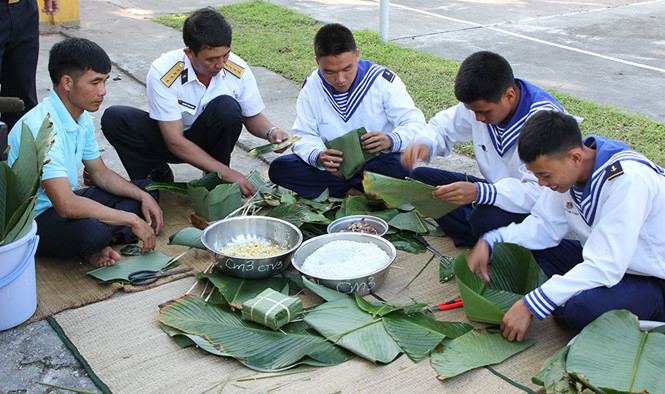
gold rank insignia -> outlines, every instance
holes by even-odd
[[[227,61],[224,67],[225,71],[226,70],[238,78],[241,78],[244,72],[244,68],[233,62],[229,60],[230,61]]]
[[[605,174],[607,180],[610,180],[614,178],[623,174],[624,172],[621,165],[619,161],[616,161],[606,167]]]
[[[183,61],[179,61],[168,71],[164,75],[160,80],[168,87],[170,88],[171,86],[182,72],[184,69],[185,65]]]

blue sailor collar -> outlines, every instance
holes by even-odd
[[[535,112],[541,110],[554,110],[563,111],[563,108],[556,104],[555,100],[547,95],[539,94],[540,90],[530,83],[521,79],[514,79],[520,90],[520,94],[518,107],[507,125],[501,124],[491,125],[487,125],[488,131],[493,145],[498,154],[502,157],[516,144],[521,128],[526,120]]]
[[[364,59],[360,59],[358,65],[358,71],[355,79],[350,89],[346,92],[346,103],[340,103],[335,100],[335,94],[332,87],[324,78],[320,70],[317,71],[321,84],[321,86],[329,102],[333,108],[340,116],[344,122],[348,121],[354,113],[378,76],[383,72],[384,68]]]
[[[589,226],[593,224],[595,217],[599,195],[607,181],[623,173],[620,162],[628,160],[635,161],[648,166],[661,175],[665,175],[665,170],[648,159],[641,153],[630,149],[624,142],[613,140],[605,137],[592,135],[584,140],[584,145],[593,149],[595,143],[596,156],[593,169],[591,176],[583,188],[573,186],[569,192],[576,206],[582,217]]]

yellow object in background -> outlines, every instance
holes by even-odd
[[[37,0],[39,8],[39,21],[41,26],[47,25],[48,26],[66,23],[71,24],[80,25],[79,0],[60,0],[60,9],[56,15],[48,15],[41,12],[44,6],[44,0]],[[36,1],[34,0],[21,0],[24,1]]]

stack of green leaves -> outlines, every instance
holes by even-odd
[[[434,198],[432,193],[437,188],[412,179],[398,179],[367,171],[363,179],[363,187],[366,193],[378,195],[389,204],[393,206],[399,206],[405,204],[410,204],[421,213],[426,216],[437,219],[445,215],[460,206]]]
[[[178,261],[157,251],[151,251],[144,254],[121,260],[110,266],[99,268],[88,272],[87,274],[91,275],[100,283],[123,282],[121,283],[129,282],[129,275],[134,272],[145,270],[158,272],[161,271],[166,271],[180,265]]]
[[[295,319],[302,311],[302,303],[300,299],[294,297],[290,297],[270,288],[268,288],[253,298],[245,302],[242,306],[242,318],[246,320],[254,322],[270,328],[276,330]]]
[[[335,149],[343,152],[343,160],[340,166],[340,170],[345,179],[349,179],[355,175],[367,161],[379,155],[379,152],[373,153],[369,153],[362,148],[361,136],[367,133],[366,128],[362,127],[350,131],[332,140],[325,142],[325,146],[329,149]]]
[[[0,162],[0,246],[7,245],[19,239],[28,234],[32,227],[35,206],[41,179],[42,171],[46,155],[52,145],[53,130],[48,114],[35,137],[29,127],[24,123],[21,130],[19,152],[17,158],[10,168],[6,161]]]
[[[517,301],[544,282],[545,278],[544,274],[535,261],[529,250],[515,244],[495,243],[493,249],[491,264],[490,282],[487,284],[480,280],[468,267],[465,255],[461,253],[456,257],[454,265],[454,274],[457,280],[466,315],[470,320],[487,323],[500,324],[505,313]]]
[[[540,371],[532,380],[536,384],[544,386],[548,393],[597,392],[634,392],[665,393],[663,378],[665,374],[665,325],[650,332],[641,331],[638,318],[627,310],[613,310],[605,313],[585,327],[569,346],[562,348],[546,361]]]

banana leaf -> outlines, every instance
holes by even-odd
[[[309,290],[323,299],[327,301],[332,301],[341,299],[345,299],[349,298],[347,294],[343,294],[302,277],[302,282],[304,287]]]
[[[300,136],[295,136],[287,139],[281,142],[275,143],[266,144],[255,148],[250,150],[248,153],[249,156],[254,156],[261,155],[279,150],[287,147],[293,143],[298,141],[303,138]]]
[[[426,247],[417,241],[412,237],[412,233],[405,231],[394,233],[388,233],[383,237],[390,241],[398,249],[410,253],[416,254],[421,253],[427,251]]]
[[[439,279],[440,283],[444,283],[448,281],[454,277],[454,273],[453,269],[455,261],[452,257],[442,256],[440,260],[439,271],[440,275]]]
[[[131,273],[142,270],[161,271],[169,267],[173,267],[172,257],[163,254],[157,251],[151,251],[139,256],[133,257],[118,261],[113,265],[96,269],[86,273],[97,279],[98,282],[103,283],[115,282],[116,281],[129,282],[128,278]]]
[[[310,213],[309,209],[301,205],[294,203],[283,203],[276,207],[266,214],[266,216],[278,218],[286,221],[298,227],[305,223],[305,219]]]
[[[135,244],[129,244],[122,248],[119,252],[121,255],[128,256],[140,256],[141,254],[141,248],[139,245]]]
[[[355,301],[351,297],[346,297],[322,304],[308,311],[304,318],[305,322],[330,341],[372,362],[390,363],[403,351],[387,332],[382,322],[382,318],[374,318],[369,314],[359,308]]]
[[[348,353],[325,340],[301,322],[295,322],[283,327],[284,333],[271,330],[241,319],[238,312],[234,312],[226,307],[210,304],[198,297],[186,296],[162,308],[158,320],[162,323],[187,334],[206,338],[218,351],[244,361],[245,366],[262,371],[276,371],[295,366],[305,358],[309,357],[325,365],[335,365],[343,362],[351,358]]]
[[[455,376],[472,369],[501,362],[513,355],[520,352],[533,345],[536,341],[510,342],[502,337],[499,333],[491,334],[486,331],[471,330],[465,334],[454,339],[443,339],[443,352],[433,352],[431,358],[431,365],[438,374],[438,379],[443,380]]]
[[[167,190],[176,193],[180,194],[187,195],[188,183],[184,182],[153,182],[147,186],[145,190]]]
[[[461,252],[455,260],[453,271],[456,276],[466,315],[471,320],[487,323],[500,324],[505,312],[517,301],[542,283],[543,275],[529,250],[515,244],[495,243],[491,264],[490,282],[488,286],[469,270],[465,255]]]
[[[0,246],[9,244],[22,237],[31,230],[36,200],[39,189],[42,172],[46,159],[46,155],[53,143],[53,130],[49,115],[47,115],[35,136],[27,125],[23,124],[21,131],[19,151],[17,158],[10,168],[6,162],[0,163]]]
[[[428,315],[420,311],[416,312],[404,310],[400,310],[390,313],[383,318],[383,323],[388,333],[411,360],[418,363],[440,344],[443,339],[447,337],[454,338],[458,337],[471,330],[473,326],[464,323],[435,321],[431,313]]]
[[[199,249],[205,250],[207,249],[203,244],[201,240],[202,230],[194,227],[188,227],[175,233],[169,237],[168,245],[180,245],[187,246]]]
[[[394,207],[409,203],[416,209],[425,216],[437,219],[445,215],[459,206],[452,204],[433,198],[432,193],[437,188],[412,179],[398,179],[383,175],[366,171],[363,181],[363,187],[366,193],[371,194],[378,195],[389,204]]]
[[[255,297],[263,291],[269,288],[288,294],[289,281],[286,277],[275,276],[264,279],[258,279],[250,280],[237,278],[225,275],[216,269],[211,273],[201,273],[196,277],[208,279],[219,291],[227,302],[232,308],[241,310],[243,303]]]
[[[392,218],[388,223],[391,226],[401,230],[405,230],[413,232],[419,234],[427,233],[428,230],[423,221],[416,211],[407,212],[399,213]]]
[[[354,215],[364,214],[368,214],[368,202],[366,197],[362,196],[346,196],[342,202],[340,207],[335,216],[336,219],[343,217]]]
[[[353,177],[367,161],[379,155],[379,152],[375,153],[369,153],[362,149],[360,137],[368,132],[362,127],[357,129],[350,131],[343,135],[332,140],[325,142],[325,146],[329,149],[335,149],[343,152],[343,161],[340,166],[341,174],[347,179]]]
[[[356,294],[354,294],[357,305],[363,310],[368,313],[373,317],[380,316],[384,316],[390,313],[398,311],[419,312],[428,305],[425,304],[416,304],[404,306],[395,305],[391,305],[383,302],[371,302],[367,301],[361,297]]]
[[[230,183],[220,178],[219,173],[209,173],[199,179],[189,182],[187,189],[187,193],[191,200],[196,213],[209,221],[215,221],[223,219],[231,213],[241,207],[248,199],[243,199],[238,183]],[[257,189],[257,194],[250,199],[256,199],[260,198],[261,191],[267,189],[267,182],[254,170],[247,178],[250,183]]]
[[[565,346],[546,360],[538,374],[532,377],[532,383],[545,387],[547,393],[576,393],[577,391],[574,383],[569,378],[566,372],[566,361],[568,354],[569,346]]]
[[[665,373],[665,334],[640,331],[638,318],[627,310],[613,310],[603,314],[583,329],[570,347],[566,361],[566,370],[569,374],[577,376],[583,375],[591,385],[604,390],[635,392],[664,393],[663,377]]]

